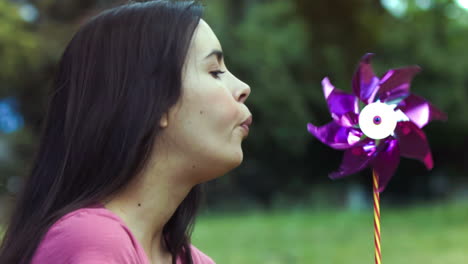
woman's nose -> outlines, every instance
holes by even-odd
[[[249,85],[239,80],[240,84],[238,89],[237,91],[236,100],[237,100],[243,103],[246,101],[251,92],[251,89]]]

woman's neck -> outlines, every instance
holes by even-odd
[[[141,177],[139,182],[129,185],[126,189],[103,202],[104,206],[120,217],[131,231],[143,248],[148,258],[153,263],[166,263],[170,259],[170,255],[162,235],[164,226],[172,216],[180,204],[191,190],[192,186],[172,183],[160,174],[146,174]]]

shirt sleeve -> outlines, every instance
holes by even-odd
[[[102,216],[90,214],[86,212],[80,212],[52,226],[38,249],[36,254],[33,259],[32,264],[135,264],[142,263],[139,259],[132,241],[126,232],[119,224],[113,220]]]

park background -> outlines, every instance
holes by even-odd
[[[243,143],[244,159],[242,165],[226,175],[205,184],[206,194],[205,202],[195,226],[193,243],[218,263],[283,263],[360,264],[373,262],[373,224],[371,184],[371,170],[366,170],[338,181],[331,181],[326,175],[338,168],[343,154],[324,145],[307,132],[306,123],[325,124],[331,120],[322,91],[321,80],[327,75],[339,89],[351,92],[351,78],[361,57],[368,52],[374,52],[373,66],[379,76],[388,69],[417,64],[423,69],[412,81],[412,92],[425,98],[450,116],[447,122],[434,121],[424,128],[431,147],[435,163],[434,169],[428,172],[420,161],[402,158],[398,170],[381,197],[383,263],[436,263],[453,264],[468,263],[468,95],[468,0],[205,0],[205,18],[220,39],[229,70],[251,86],[252,92],[246,103],[255,118],[249,136]],[[0,0],[0,218],[6,219],[21,181],[28,172],[38,141],[52,78],[63,50],[80,25],[102,10],[126,2],[109,0]]]

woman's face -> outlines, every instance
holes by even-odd
[[[246,130],[239,125],[252,115],[244,103],[250,93],[250,87],[230,73],[225,64],[222,54],[222,49],[219,41],[205,20],[201,20],[195,31],[187,55],[182,76],[182,94],[178,104],[169,111],[167,126],[163,131],[164,138],[170,137],[171,149],[175,150],[177,154],[182,156],[186,164],[201,173],[196,174],[203,178],[195,179],[197,183],[209,180],[222,175],[241,164],[243,157],[241,143],[247,135]]]

